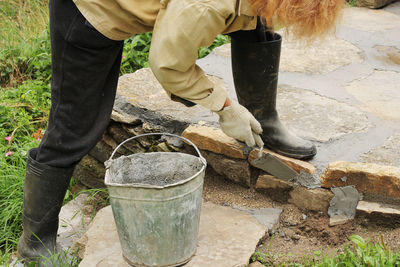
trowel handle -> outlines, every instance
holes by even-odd
[[[167,133],[146,133],[148,134],[143,134],[136,136],[131,137],[125,140],[116,147],[112,153],[109,159],[110,160],[112,160],[114,156],[114,155],[121,146],[130,141],[140,137],[155,135],[159,135],[163,136],[163,135],[180,138],[188,143],[192,146],[193,146],[197,153],[200,159],[205,166],[207,164],[205,159],[204,159],[196,145],[193,142],[186,138],[178,135]]]

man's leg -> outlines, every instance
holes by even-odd
[[[50,9],[50,23],[52,54],[52,104],[48,128],[39,147],[30,151],[28,157],[24,190],[23,225],[23,234],[19,242],[18,251],[20,256],[28,261],[36,259],[41,256],[46,256],[55,251],[58,226],[58,216],[74,167],[80,160],[99,140],[108,123],[114,101],[123,44],[123,41],[113,41],[103,36],[92,27],[79,12],[72,0],[51,0],[49,5]]]

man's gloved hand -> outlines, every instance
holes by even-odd
[[[222,130],[225,134],[238,140],[246,143],[250,148],[256,145],[263,148],[263,142],[260,136],[262,132],[262,128],[260,124],[248,110],[237,102],[235,101],[231,101],[231,104],[220,111],[216,112],[219,116],[219,123]]]

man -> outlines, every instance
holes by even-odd
[[[320,35],[332,27],[343,4],[342,0],[251,0],[222,0],[210,1],[188,0],[73,0],[50,0],[50,25],[52,52],[52,103],[48,128],[39,147],[30,151],[28,157],[24,193],[23,224],[24,231],[18,246],[19,256],[28,262],[55,250],[59,211],[74,168],[84,155],[98,142],[107,126],[114,102],[124,39],[139,33],[153,31],[149,62],[153,72],[171,98],[185,103],[201,105],[220,115],[220,127],[226,134],[251,146],[262,145],[260,134],[268,147],[286,155],[298,158],[312,158],[316,152],[315,146],[308,141],[299,138],[287,131],[280,122],[275,107],[276,89],[281,36],[266,33],[264,23],[271,26],[274,20],[294,30],[295,35],[307,36]],[[212,83],[195,63],[199,47],[211,44],[217,34],[231,33],[232,41],[234,78],[239,101],[252,111],[255,117],[243,106],[228,98],[225,90]],[[263,24],[257,15],[266,20]]]

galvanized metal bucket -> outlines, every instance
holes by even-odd
[[[163,133],[151,133],[137,136],[127,139],[116,147],[106,165],[105,183],[109,191],[111,204],[124,258],[130,264],[134,266],[179,266],[189,261],[196,251],[202,196],[203,184],[206,166],[206,161],[201,155],[197,147],[189,140],[178,135]],[[158,152],[134,154],[113,159],[115,153],[125,143],[137,138],[150,135],[163,135],[177,137],[182,139],[194,147],[199,157],[188,154],[168,152]],[[186,173],[188,177],[180,177]]]

